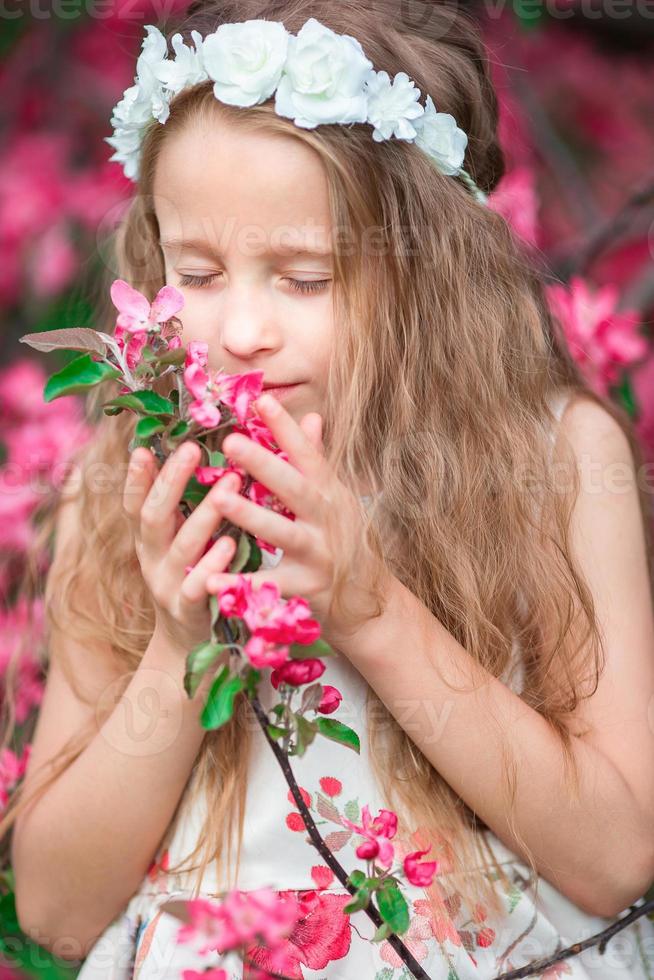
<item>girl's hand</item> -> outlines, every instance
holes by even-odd
[[[156,619],[155,631],[159,630],[185,653],[211,638],[211,618],[206,584],[209,574],[224,571],[234,556],[235,541],[224,535],[204,554],[210,539],[225,518],[217,496],[230,482],[234,491],[238,490],[240,480],[235,474],[225,475],[212,489],[186,520],[178,507],[188,481],[200,462],[201,450],[195,443],[186,442],[170,455],[159,472],[152,452],[144,448],[133,450],[124,490],[123,507],[134,531],[136,552],[144,578],[154,600]],[[187,575],[185,570],[188,565],[195,565]]]
[[[349,626],[329,617],[336,557],[363,527],[363,505],[336,476],[328,465],[322,447],[320,414],[311,413],[303,418],[300,427],[273,396],[262,396],[254,405],[272,433],[278,446],[288,455],[288,462],[244,435],[232,433],[224,441],[222,449],[226,456],[271,491],[296,517],[292,520],[223,487],[218,491],[219,505],[229,521],[272,545],[283,549],[283,556],[277,567],[244,574],[255,589],[265,581],[276,583],[283,598],[299,595],[308,600],[313,614],[321,623],[324,638],[335,645],[348,635]],[[361,559],[351,570],[347,606],[356,621],[365,622],[372,614],[369,583],[381,570],[363,567]],[[237,581],[235,574],[212,574],[206,583],[212,594]],[[327,515],[337,513],[339,536],[344,545],[330,544],[327,532]]]

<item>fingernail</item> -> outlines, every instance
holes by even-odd
[[[179,448],[178,453],[178,457],[183,463],[190,462],[194,458],[195,452],[193,444],[189,443],[185,443]]]

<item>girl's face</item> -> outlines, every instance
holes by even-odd
[[[158,160],[154,186],[155,204],[166,271],[166,283],[180,289],[186,300],[181,314],[184,344],[199,340],[209,344],[209,367],[236,374],[259,370],[264,372],[264,384],[301,384],[284,399],[284,406],[297,422],[309,411],[322,412],[333,330],[332,238],[327,179],[316,153],[292,138],[244,132],[219,120],[208,130],[190,129],[165,143]]]

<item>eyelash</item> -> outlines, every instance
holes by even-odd
[[[322,292],[330,282],[330,280],[305,281],[288,278],[285,280],[290,283],[292,288],[297,292],[306,294]],[[217,277],[217,273],[209,276],[202,276],[182,275],[180,278],[180,287],[200,288],[204,288],[210,285],[213,280]]]

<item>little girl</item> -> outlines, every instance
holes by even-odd
[[[114,147],[137,191],[116,239],[116,274],[152,297],[166,283],[183,292],[183,343],[205,344],[210,368],[234,374],[260,370],[279,399],[256,406],[290,461],[238,438],[225,440],[226,455],[292,505],[293,522],[238,495],[239,483],[222,478],[185,522],[178,507],[200,458],[198,446],[188,442],[158,470],[153,453],[139,448],[126,469],[135,416],[102,417],[63,496],[48,587],[50,669],[13,837],[18,915],[24,930],[66,959],[84,958],[82,979],[139,977],[254,976],[237,958],[178,945],[173,900],[265,886],[298,894],[304,916],[288,941],[286,977],[340,980],[391,980],[411,976],[388,941],[372,943],[373,926],[364,912],[342,913],[350,897],[307,840],[304,824],[244,694],[225,728],[205,733],[199,722],[206,686],[191,700],[182,690],[186,654],[210,631],[208,595],[227,583],[233,551],[224,539],[204,550],[224,517],[275,546],[256,578],[277,582],[283,597],[306,596],[337,652],[321,680],[343,694],[338,717],[361,734],[360,755],[320,738],[291,765],[320,832],[348,872],[362,864],[353,852],[360,841],[340,818],[360,824],[362,807],[394,809],[399,814],[398,853],[428,848],[440,867],[431,887],[405,886],[412,922],[402,939],[431,980],[494,978],[539,960],[550,961],[530,976],[610,979],[654,977],[654,927],[642,915],[607,944],[557,961],[558,952],[599,932],[645,893],[654,875],[654,625],[644,489],[635,478],[641,456],[624,415],[587,389],[555,332],[536,276],[503,219],[485,205],[504,170],[496,135],[497,104],[477,27],[451,7],[429,4],[419,30],[403,20],[394,1],[206,0],[191,7],[181,36],[167,44],[149,27],[134,86],[116,109]],[[267,708],[276,694],[266,675],[259,695]],[[266,950],[256,947],[247,958],[265,969]]]

